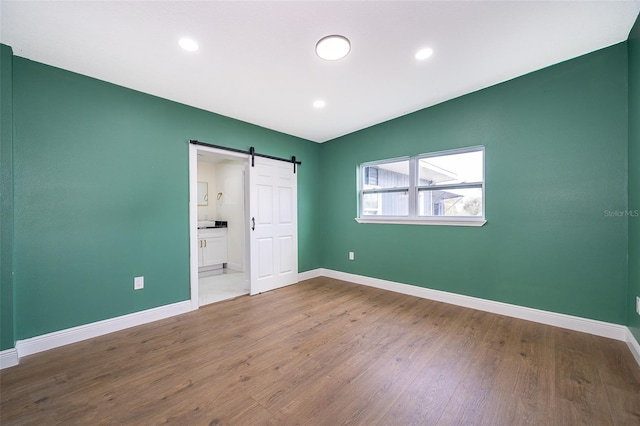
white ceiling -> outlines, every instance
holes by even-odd
[[[640,0],[608,1],[207,1],[1,1],[1,42],[12,46],[16,55],[311,140],[321,142],[394,118],[595,50],[626,40],[640,9]],[[329,34],[341,34],[352,40],[351,54],[341,61],[324,62],[313,52],[317,40]],[[201,49],[194,53],[183,52],[176,42],[185,35],[197,40]],[[430,46],[436,53],[422,63],[413,59],[416,50]],[[312,107],[313,100],[324,99],[327,107],[320,110]]]

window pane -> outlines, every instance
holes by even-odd
[[[371,216],[375,215],[382,216],[408,216],[408,191],[402,191],[400,192],[378,193],[368,193],[363,195],[362,206],[362,216]]]
[[[364,167],[363,176],[363,189],[403,188],[408,188],[410,183],[409,180],[409,163],[408,159],[403,161],[393,162],[368,166]]]
[[[482,188],[465,188],[463,189],[431,190],[419,190],[418,203],[418,215],[423,216],[476,216],[481,217],[483,212],[482,201]]]
[[[419,159],[419,186],[443,184],[451,184],[477,182],[482,182],[483,178],[483,151],[462,153],[423,158]]]
[[[362,203],[362,215],[381,215],[381,205],[380,194],[364,194]]]

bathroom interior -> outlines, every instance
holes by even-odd
[[[245,185],[244,180],[245,162],[235,157],[213,152],[198,151],[197,173],[198,189],[198,297],[200,306],[249,294],[250,287],[247,277],[247,262],[245,232]]]

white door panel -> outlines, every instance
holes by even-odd
[[[282,236],[279,238],[280,252],[280,263],[279,272],[282,276],[282,274],[289,274],[293,273],[293,236]]]
[[[258,224],[264,225],[268,225],[272,223],[273,205],[273,190],[272,186],[263,184],[257,184],[256,189],[258,193],[257,201],[257,205],[256,220]]]
[[[258,279],[265,279],[273,277],[273,253],[274,251],[273,238],[258,238],[257,241],[258,263],[257,267],[258,273],[257,275]]]
[[[298,279],[297,238],[297,177],[293,170],[293,164],[259,157],[255,157],[255,167],[250,167],[250,206],[251,227],[250,248],[251,268],[251,294],[255,294],[295,283]]]
[[[278,188],[279,192],[280,224],[286,224],[290,225],[293,220],[292,215],[294,211],[293,207],[292,198],[292,188],[286,187]]]

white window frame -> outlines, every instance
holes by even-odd
[[[357,188],[358,192],[358,216],[354,219],[359,223],[406,224],[427,225],[462,226],[478,227],[482,226],[487,222],[485,216],[485,175],[486,171],[485,150],[484,146],[474,146],[465,148],[427,153],[409,157],[403,157],[387,159],[363,163],[358,168]],[[363,216],[364,194],[371,193],[396,192],[405,188],[393,188],[378,190],[363,190],[364,180],[364,171],[366,167],[395,162],[409,161],[408,215],[402,216]],[[470,184],[466,183],[428,186],[418,185],[418,169],[420,160],[426,158],[475,152],[483,152],[483,171],[482,182]],[[417,214],[419,190],[427,188],[431,189],[472,188],[482,188],[482,216],[421,216]]]

